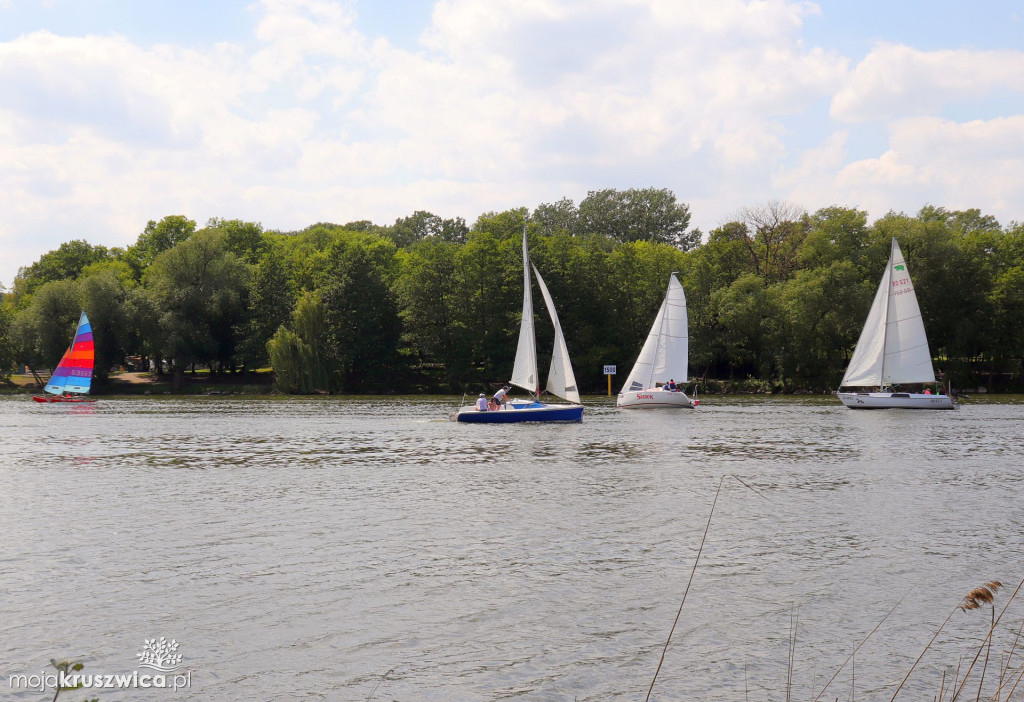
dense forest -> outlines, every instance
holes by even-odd
[[[685,287],[690,320],[691,380],[712,387],[758,387],[772,391],[824,391],[836,388],[861,329],[895,236],[901,243],[917,292],[936,368],[957,387],[1009,391],[1024,388],[1024,224],[1004,226],[977,210],[953,211],[927,205],[915,216],[891,212],[869,224],[867,212],[836,206],[809,213],[777,201],[743,209],[734,220],[706,233],[690,228],[690,209],[666,189],[592,191],[578,206],[570,200],[481,215],[473,225],[420,211],[384,227],[365,220],[343,224],[318,223],[296,232],[264,231],[259,223],[212,218],[202,229],[184,215],[149,222],[134,244],[122,250],[72,239],[21,270],[0,307],[0,382],[16,367],[52,368],[66,348],[81,309],[87,311],[94,328],[97,352],[96,384],[102,387],[112,369],[140,359],[181,383],[186,372],[200,366],[217,375],[273,367],[277,387],[285,392],[458,392],[508,380],[515,351],[521,304],[521,235],[526,217],[531,254],[555,300],[581,391],[604,392],[603,364],[617,364],[624,377],[639,351],[674,270]],[[538,309],[538,342],[542,357],[553,335],[544,310]]]

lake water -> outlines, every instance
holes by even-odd
[[[887,699],[967,591],[998,579],[997,615],[1024,574],[1024,403],[971,401],[958,412],[850,411],[833,399],[707,398],[696,411],[618,412],[606,398],[588,398],[584,423],[565,425],[465,425],[446,421],[459,398],[269,398],[237,397],[102,399],[93,406],[42,406],[21,398],[0,398],[0,681],[5,699],[40,700],[53,696],[9,687],[8,675],[41,673],[51,658],[74,657],[92,674],[146,672],[139,666],[146,639],[175,640],[191,685],[186,690],[98,690],[61,693],[70,702],[93,696],[107,700],[640,700],[647,693],[686,588],[720,486],[706,540],[651,698],[661,700],[769,700],[812,699],[862,642],[821,699]],[[964,655],[972,658],[992,616],[987,610],[952,615],[899,698],[931,700]],[[997,661],[1024,617],[1013,599],[990,657]],[[999,665],[990,662],[985,686],[996,685]]]

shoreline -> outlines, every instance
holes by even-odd
[[[108,398],[146,396],[177,397],[222,396],[327,397],[380,398],[409,397],[459,397],[461,393],[442,390],[377,393],[316,393],[301,395],[288,395],[273,389],[271,372],[211,378],[203,375],[193,378],[187,374],[183,387],[175,393],[170,376],[154,377],[149,374],[123,374],[113,377],[111,382],[92,396]],[[706,397],[725,398],[771,398],[791,400],[835,399],[835,393],[800,390],[789,392],[774,392],[763,389],[737,388],[701,389],[696,395],[698,399]],[[16,397],[38,394],[42,392],[30,375],[16,375],[11,378],[13,384],[0,385],[0,396]],[[971,396],[963,404],[993,401],[1024,402],[1024,393],[975,392],[966,393]],[[612,401],[616,396],[602,392],[583,395],[591,402],[602,400]],[[479,392],[475,388],[466,394]],[[486,383],[479,386],[486,389]]]

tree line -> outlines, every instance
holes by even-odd
[[[149,222],[134,244],[122,250],[72,239],[21,270],[0,307],[0,375],[19,367],[52,368],[65,350],[80,310],[85,309],[93,324],[97,350],[96,385],[103,386],[111,369],[138,355],[151,360],[179,386],[189,368],[208,367],[212,373],[239,373],[272,366],[277,387],[285,392],[457,392],[507,380],[515,352],[521,308],[521,233],[526,219],[532,262],[541,270],[555,301],[581,390],[604,392],[603,365],[616,363],[624,375],[634,361],[664,295],[670,273],[676,271],[689,301],[691,378],[709,384],[754,384],[777,391],[827,391],[836,388],[858,337],[887,258],[891,238],[898,238],[914,280],[936,368],[961,388],[982,384],[993,390],[1020,390],[1024,384],[1024,224],[1003,225],[978,210],[952,211],[928,205],[914,216],[891,212],[869,225],[866,211],[833,206],[810,213],[780,201],[749,207],[707,234],[690,227],[690,208],[665,189],[592,191],[578,206],[570,200],[480,215],[472,225],[420,211],[387,226],[365,221],[314,224],[297,232],[265,231],[258,223],[213,218],[202,228],[180,214]],[[552,331],[538,309],[538,347],[550,350]]]

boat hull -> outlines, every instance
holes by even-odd
[[[457,422],[478,423],[556,422],[582,422],[583,405],[567,404],[521,403],[509,402],[498,410],[478,410],[473,406],[461,407],[455,418]]]
[[[668,409],[695,408],[700,402],[690,398],[683,392],[673,392],[658,390],[642,390],[640,391],[624,392],[619,394],[617,400],[617,407],[621,409]]]
[[[869,392],[838,392],[838,396],[845,406],[852,409],[923,409],[946,410],[956,409],[957,405],[951,396],[915,393]]]
[[[77,397],[45,396],[32,396],[32,398],[35,402],[42,403],[87,403],[96,402],[97,399],[85,397]]]

